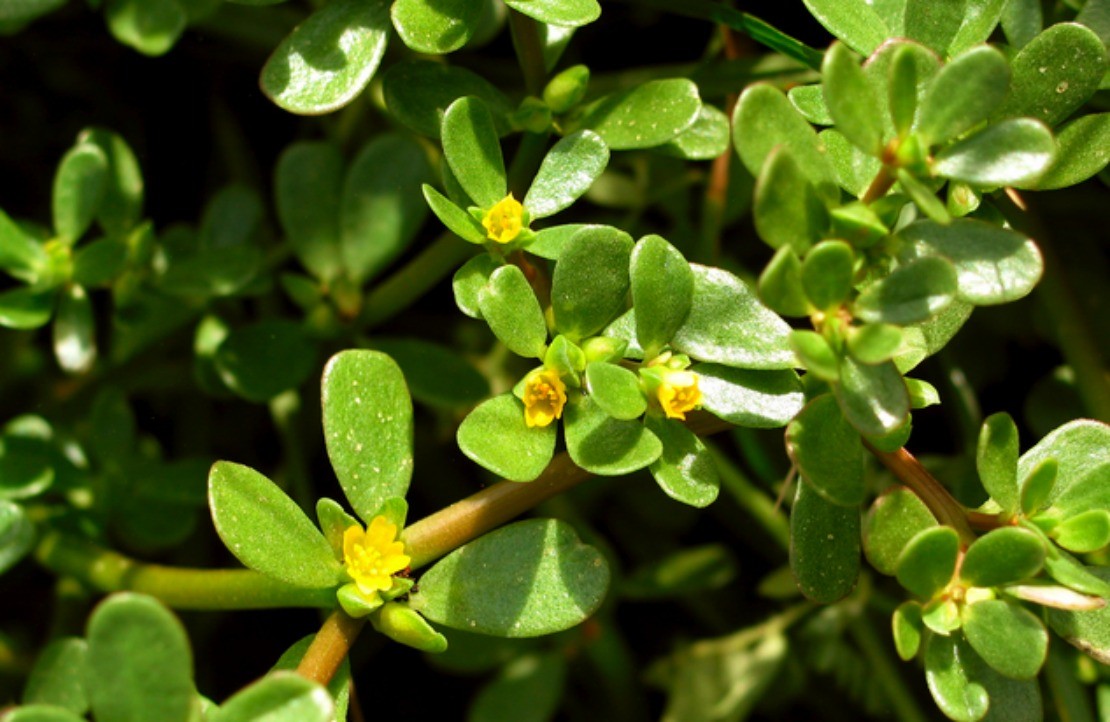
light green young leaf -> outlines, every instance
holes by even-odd
[[[672,78],[645,82],[632,88],[606,95],[587,106],[572,127],[593,130],[612,150],[629,150],[658,146],[673,140],[695,123],[702,107],[696,84],[686,78]]]
[[[217,532],[231,553],[246,566],[268,576],[298,587],[325,589],[339,584],[342,569],[326,539],[298,506],[270,480],[251,468],[222,460],[214,465],[209,475],[209,503]]]
[[[208,718],[209,722],[325,722],[335,719],[335,705],[329,692],[325,687],[292,671],[278,671],[270,674],[235,694]]]
[[[0,326],[14,329],[25,330],[38,328],[49,322],[54,312],[55,294],[52,290],[43,291],[26,287],[0,292]]]
[[[1056,481],[1044,503],[1045,507],[1054,506],[1064,512],[1077,512],[1092,508],[1110,508],[1110,446],[1110,426],[1094,420],[1080,419],[1068,423],[1051,432],[1020,458],[1018,476],[1023,487],[1029,483],[1034,470],[1047,459],[1054,459],[1058,466]]]
[[[987,418],[983,423],[979,437],[976,466],[980,479],[989,495],[997,502],[1005,512],[1012,514],[1018,510],[1020,500],[1017,479],[1017,466],[1019,451],[1017,426],[1007,413],[996,413]]]
[[[595,549],[580,542],[573,529],[564,522],[552,519],[534,519],[514,523],[483,536],[454,551],[421,576],[418,591],[410,596],[410,606],[432,621],[452,628],[504,637],[532,637],[564,630],[581,622],[594,612],[602,602],[609,583],[609,569],[604,557]]]
[[[452,283],[454,297],[457,305],[462,312],[472,318],[481,319],[482,317],[478,302],[479,293],[486,285],[493,272],[502,266],[499,262],[485,252],[472,258],[462,265],[454,275]]]
[[[828,214],[806,172],[798,164],[786,146],[772,150],[758,176],[753,204],[753,218],[758,235],[770,246],[776,249],[789,245],[800,256],[821,238],[828,225]]]
[[[926,642],[925,663],[926,680],[934,700],[945,715],[957,722],[976,722],[986,715],[990,701],[986,689],[979,683],[969,678],[967,658],[975,653],[959,635],[945,636],[933,633]]]
[[[537,478],[550,461],[555,449],[557,422],[544,427],[528,427],[525,420],[525,406],[511,393],[505,393],[481,403],[464,420],[457,431],[457,441],[462,452],[469,458],[490,471],[509,480],[523,482]]]
[[[630,237],[622,231],[606,226],[592,226],[578,230],[563,249],[553,275],[551,297],[556,329],[574,340],[594,334],[610,322],[623,310],[630,283],[628,268],[633,245]]]
[[[562,27],[579,27],[597,20],[601,12],[600,6],[596,0],[506,0],[507,6],[542,23]]]
[[[108,160],[103,150],[93,143],[83,142],[70,149],[59,164],[54,180],[52,203],[55,232],[68,244],[72,244],[85,233],[98,211],[104,195],[108,180]]]
[[[672,499],[697,508],[703,508],[715,501],[719,493],[720,481],[711,455],[700,438],[679,421],[650,414],[645,420],[645,425],[663,444],[662,454],[648,468],[662,490]]]
[[[21,229],[7,214],[0,210],[0,268],[15,278],[33,283],[48,264],[49,258],[41,243]]]
[[[973,135],[941,150],[933,159],[932,170],[937,175],[979,186],[1032,184],[1050,165],[1057,154],[1056,144],[1049,129],[1039,121],[1028,118],[1015,118],[996,123]]]
[[[864,55],[869,55],[892,34],[887,24],[871,4],[860,0],[803,0],[806,6],[814,17],[832,34],[843,41],[855,51]]]
[[[895,611],[892,617],[892,629],[896,652],[903,661],[910,661],[916,656],[921,645],[923,634],[922,612],[921,605],[915,601],[910,600],[902,603]]]
[[[188,20],[185,10],[177,0],[107,0],[105,14],[109,30],[118,41],[148,56],[158,56],[164,54],[173,46],[184,31]]]
[[[1037,0],[1007,0],[1000,21],[1006,39],[1012,47],[1019,50],[1023,48],[1042,31],[1044,22],[1042,4]]]
[[[293,113],[308,115],[325,114],[346,105],[364,89],[377,69],[385,51],[390,29],[388,3],[383,0],[334,0],[313,13],[280,43],[263,67],[260,82],[263,92],[280,107]]]
[[[631,292],[636,324],[636,335],[641,348],[648,349],[648,356],[654,356],[674,335],[688,315],[693,298],[694,274],[683,255],[662,237],[649,234],[636,243],[632,251],[630,259]]]
[[[444,113],[441,134],[445,157],[455,177],[467,194],[482,208],[492,207],[506,196],[505,168],[498,137],[491,114],[481,99],[468,96],[455,101]]]
[[[868,562],[882,574],[895,575],[900,555],[912,538],[921,531],[937,526],[937,521],[919,497],[908,489],[898,486],[887,490],[874,501],[863,521],[863,549]]]
[[[830,112],[825,99],[824,90],[821,84],[793,86],[786,94],[793,105],[803,116],[806,120],[815,125],[830,126],[834,124],[834,120]]]
[[[329,460],[352,508],[365,522],[371,520],[388,498],[406,496],[413,469],[413,436],[412,406],[403,375],[396,363],[383,353],[369,350],[347,350],[334,355],[325,367],[322,380],[323,427]]]
[[[955,570],[959,545],[959,538],[955,530],[946,526],[935,526],[923,530],[914,535],[906,544],[899,555],[895,570],[898,581],[907,589],[918,596],[929,599],[949,583]]]
[[[567,449],[572,460],[580,467],[598,475],[615,476],[630,473],[648,466],[661,456],[663,449],[661,441],[639,421],[620,420],[610,417],[592,397],[585,397],[576,403],[569,403],[564,411]]]
[[[881,322],[902,325],[922,322],[941,312],[956,297],[958,280],[956,270],[946,258],[927,256],[896,268],[890,275],[865,288],[855,302],[855,313],[862,320],[874,323]]]
[[[1110,543],[1110,510],[1094,508],[1074,515],[1066,519],[1053,529],[1051,535],[1058,545],[1075,553],[1088,553],[1097,551]]]
[[[484,243],[487,239],[483,226],[472,216],[431,186],[423,183],[422,189],[425,200],[432,211],[445,226],[459,237],[468,242],[478,244]]]
[[[398,0],[392,4],[391,13],[393,24],[403,42],[411,49],[423,54],[443,55],[457,50],[467,43],[478,27],[485,5],[473,0],[448,0],[444,2],[430,3],[423,0]]]
[[[79,374],[88,372],[96,360],[97,352],[95,333],[95,324],[92,305],[84,288],[76,284],[66,287],[59,296],[57,312],[53,329],[53,339],[55,355],[61,368],[68,373]]]
[[[939,144],[958,136],[980,123],[993,113],[1007,95],[1010,84],[1010,68],[1004,56],[997,50],[988,46],[981,46],[962,54],[943,66],[930,83],[922,100],[917,128],[928,144]]]
[[[787,427],[785,441],[787,452],[804,480],[828,502],[847,507],[857,507],[863,502],[865,494],[863,457],[864,451],[859,434],[845,419],[832,395],[824,394],[809,402]]]
[[[803,367],[818,378],[828,382],[835,382],[839,380],[839,355],[822,335],[813,331],[799,329],[792,332],[790,338],[791,345]]]
[[[605,143],[597,134],[587,130],[582,130],[567,136],[554,145],[545,157],[535,178],[522,203],[534,219],[544,218],[565,209],[586,192],[605,168],[609,159],[609,150]]]
[[[801,282],[810,303],[819,310],[828,312],[842,304],[851,292],[855,262],[855,253],[850,245],[841,240],[826,240],[811,249],[801,264]]]
[[[64,709],[83,718],[89,707],[88,698],[84,683],[88,645],[84,639],[73,637],[61,637],[49,643],[39,655],[29,675],[23,691],[22,704],[27,705],[43,704]]]
[[[486,285],[478,294],[478,307],[494,334],[513,352],[524,357],[541,357],[546,347],[547,329],[543,313],[535,293],[522,272],[517,266],[505,265],[493,272]]]
[[[975,46],[986,42],[999,22],[1008,0],[987,0],[965,3],[962,9],[962,23],[955,35],[948,44],[947,51],[949,55],[956,56]]]
[[[801,283],[801,264],[797,255],[791,247],[785,246],[777,251],[760,276],[757,287],[760,300],[770,308],[781,315],[798,316],[807,316],[810,310]]]
[[[132,150],[119,134],[100,128],[89,128],[81,132],[78,142],[95,144],[105,153],[108,165],[104,193],[96,216],[100,226],[108,233],[122,234],[137,224],[141,217],[143,198],[143,180],[137,158]]]
[[[872,87],[853,53],[844,44],[834,43],[827,52],[822,67],[824,98],[837,130],[855,145],[869,155],[878,156],[881,151],[883,131],[879,101]]]
[[[641,389],[638,375],[619,365],[603,361],[595,361],[586,366],[586,377],[591,397],[608,415],[620,420],[632,420],[642,416],[647,407],[647,402]]]
[[[1020,582],[1037,574],[1044,565],[1046,550],[1044,541],[1035,533],[1020,527],[1003,527],[991,531],[976,540],[967,550],[960,571],[961,578],[970,585],[982,587],[991,587]]]
[[[936,195],[936,188],[924,183],[904,168],[899,168],[896,174],[902,189],[913,201],[920,210],[930,219],[938,224],[945,225],[951,222],[951,218],[944,203]]]
[[[757,370],[741,369],[710,363],[702,363],[691,368],[699,376],[699,388],[703,395],[702,408],[718,417],[736,425],[751,428],[777,428],[783,426],[801,410],[804,400],[801,381],[793,370]]]
[[[818,136],[825,148],[837,185],[857,198],[862,197],[880,169],[881,163],[878,159],[868,155],[851,143],[835,129],[825,129]]]
[[[844,597],[852,590],[859,572],[859,531],[860,517],[858,509],[831,504],[819,495],[810,484],[799,483],[791,513],[790,566],[801,592],[811,600],[825,605]]]
[[[853,329],[849,334],[847,345],[850,354],[858,361],[865,364],[873,364],[882,363],[891,359],[901,346],[903,339],[902,329],[898,326],[884,323],[868,323]]]

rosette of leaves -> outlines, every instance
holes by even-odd
[[[337,353],[326,366],[322,382],[323,423],[327,453],[356,519],[330,498],[317,502],[318,527],[277,485],[253,469],[228,462],[217,462],[209,476],[209,502],[217,532],[232,553],[248,567],[284,583],[306,589],[337,590],[337,602],[351,615],[369,615],[374,628],[395,640],[424,651],[441,652],[447,640],[424,620],[499,636],[535,636],[565,629],[585,619],[601,603],[608,583],[608,569],[598,551],[582,544],[569,526],[557,520],[531,520],[506,526],[458,548],[421,576],[419,600],[406,597],[414,582],[405,575],[393,575],[392,586],[368,598],[355,592],[345,565],[344,533],[382,516],[397,529],[404,526],[408,506],[404,499],[413,472],[412,405],[401,370],[388,356],[377,351],[359,350]],[[414,568],[433,560],[418,548],[405,548]],[[519,576],[530,573],[532,584],[519,585]]]

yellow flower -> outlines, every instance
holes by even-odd
[[[660,405],[668,418],[676,418],[685,421],[685,413],[700,405],[702,400],[702,395],[698,387],[698,378],[695,373],[688,371],[674,371],[666,375],[657,389],[657,397]]]
[[[392,575],[406,568],[410,562],[410,557],[405,554],[403,542],[394,541],[399,529],[384,516],[379,515],[373,519],[365,531],[358,524],[345,529],[343,540],[344,561],[348,573],[362,594],[370,596],[379,591],[388,590],[393,584]]]
[[[555,419],[560,418],[566,401],[566,386],[555,369],[545,368],[530,373],[525,382],[523,401],[525,405],[525,420],[528,427],[546,427]]]
[[[488,238],[499,243],[508,243],[517,238],[523,227],[523,206],[510,193],[486,212],[482,220],[482,224],[487,231]]]

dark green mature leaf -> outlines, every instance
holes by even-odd
[[[929,144],[939,144],[958,136],[980,123],[993,113],[1007,95],[1010,83],[1010,70],[1005,58],[998,50],[988,46],[981,46],[962,54],[941,68],[929,85],[921,104],[917,129]]]
[[[339,213],[342,185],[343,158],[336,146],[325,142],[299,142],[289,146],[280,156],[275,173],[275,200],[279,219],[291,245],[300,262],[316,277],[325,281],[331,281],[341,273],[342,267],[339,240]]]
[[[1047,169],[1056,155],[1056,144],[1049,129],[1041,122],[1028,118],[1007,119],[989,126],[985,129],[940,151],[932,163],[933,172],[941,176],[981,186],[1015,185],[1032,183]]]
[[[279,671],[270,674],[235,694],[207,719],[211,722],[326,722],[335,718],[335,705],[327,688],[292,671]]]
[[[1040,535],[1019,527],[1005,527],[989,532],[974,542],[967,550],[960,571],[961,579],[973,586],[990,587],[1019,582],[1031,577],[1038,573],[1044,565],[1046,549]]]
[[[484,9],[484,4],[473,0],[448,0],[444,2],[430,3],[423,0],[398,0],[392,4],[391,15],[394,26],[405,45],[411,49],[423,54],[443,55],[459,49],[471,38],[478,26]]]
[[[0,437],[0,498],[9,499],[19,499],[32,497],[42,492],[53,484],[56,476],[55,463],[51,446],[51,433],[47,425],[45,434],[22,434],[11,429],[10,425]],[[37,417],[23,417],[27,420],[46,422]]]
[[[925,529],[936,526],[938,522],[918,496],[905,487],[893,487],[878,497],[872,505],[864,519],[863,530],[863,549],[868,562],[883,574],[892,575],[896,573],[898,559],[905,547],[914,536]]]
[[[560,631],[578,624],[594,612],[602,601],[609,582],[609,570],[604,557],[594,548],[581,543],[572,528],[564,522],[551,519],[535,519],[515,523],[485,535],[454,551],[421,576],[418,591],[410,596],[411,606],[432,621],[453,628],[505,637],[531,637]]]
[[[628,234],[608,226],[592,226],[581,229],[574,234],[561,253],[553,275],[551,297],[556,329],[574,340],[594,334],[606,325],[624,309],[626,296],[630,287],[629,264],[633,243]]]
[[[60,367],[67,372],[76,374],[88,372],[96,360],[97,352],[95,333],[95,323],[92,305],[84,288],[78,285],[70,285],[59,294],[58,305],[53,331],[54,352]]]
[[[586,107],[582,116],[572,125],[576,129],[588,129],[594,131],[612,150],[624,150],[653,147],[667,143],[692,126],[698,117],[701,107],[697,86],[683,77],[650,81],[604,96]]]
[[[801,382],[794,370],[750,370],[703,362],[691,368],[699,376],[699,388],[703,394],[702,408],[718,417],[736,425],[752,428],[775,428],[783,426],[800,411],[804,403],[804,395]]]
[[[413,436],[412,406],[403,374],[395,362],[383,353],[367,350],[347,350],[334,355],[323,370],[322,385],[323,426],[329,460],[351,506],[364,521],[369,522],[388,498],[406,496],[413,469]]]
[[[831,394],[824,394],[810,402],[787,427],[785,440],[787,452],[804,480],[813,486],[814,490],[829,502],[846,507],[857,507],[863,502],[865,494],[863,457],[864,451],[858,432],[845,420],[836,401]]]
[[[36,541],[35,528],[22,506],[18,505],[6,500],[0,500],[0,573],[3,573],[20,561],[32,548]],[[0,460],[0,472],[6,471],[4,462]],[[2,485],[6,487],[9,479],[4,479]]]
[[[1086,180],[1105,168],[1110,160],[1110,113],[1094,113],[1079,118],[1062,126],[1056,136],[1058,150],[1055,158],[1042,175],[1028,183],[1016,183],[1016,187],[1049,190],[1067,187]]]
[[[475,696],[468,712],[468,722],[500,722],[511,718],[516,722],[546,722],[556,714],[563,695],[567,662],[564,656],[556,652],[524,654],[505,665],[496,678],[484,686]]]
[[[565,432],[568,452],[575,463],[588,471],[601,475],[622,475],[646,467],[659,458],[663,450],[661,441],[639,421],[613,419],[590,397],[584,397],[579,402],[568,404],[565,410]]]
[[[445,157],[455,177],[471,199],[484,208],[492,207],[506,196],[505,168],[497,133],[490,112],[480,98],[466,97],[455,101],[445,112],[441,132]]]
[[[315,368],[316,347],[306,336],[300,325],[288,320],[272,319],[233,330],[216,350],[214,361],[221,378],[227,386],[246,399],[257,402],[264,402],[289,389],[295,388],[305,381]]]
[[[737,103],[733,116],[733,142],[740,159],[751,174],[758,176],[767,157],[776,146],[785,146],[814,185],[820,197],[828,203],[839,203],[839,195],[829,158],[813,127],[797,112],[783,93],[772,85],[756,84],[745,89]]]
[[[107,186],[109,169],[107,156],[99,146],[88,142],[80,142],[66,153],[59,165],[54,180],[52,202],[54,230],[64,242],[71,244],[83,235],[97,214]]]
[[[679,421],[650,414],[645,420],[645,425],[662,443],[662,454],[650,465],[649,469],[656,481],[666,494],[673,499],[697,508],[703,508],[715,501],[719,492],[720,482],[712,456],[702,441]]]
[[[947,637],[935,634],[930,636],[926,644],[925,661],[926,680],[934,700],[945,715],[958,722],[976,722],[986,714],[990,702],[985,688],[969,676],[967,658],[976,654],[960,636],[955,635]]]
[[[633,372],[617,364],[604,361],[595,361],[586,366],[586,377],[591,397],[606,413],[616,419],[627,420],[639,418],[647,408],[647,402],[640,385],[639,377]]]
[[[1110,664],[1110,604],[1096,611],[1071,611],[1052,608],[1046,608],[1048,623],[1055,632],[1082,651],[1104,664]],[[1087,569],[1091,574],[1105,583],[1110,585],[1110,567],[1094,567]]]
[[[398,338],[374,337],[373,347],[391,356],[401,369],[413,398],[423,403],[438,407],[454,409],[475,404],[489,396],[489,382],[471,363],[448,347],[413,338]]]
[[[83,245],[76,250],[73,260],[73,282],[86,287],[107,287],[123,273],[128,262],[129,247],[126,242],[114,237],[105,237]]]
[[[543,313],[536,295],[524,274],[516,265],[505,265],[494,271],[490,276],[486,286],[478,292],[478,307],[494,334],[512,351],[520,356],[541,358],[546,347],[547,329]]]
[[[971,304],[957,299],[934,317],[923,323],[902,328],[903,336],[902,350],[895,356],[895,361],[901,373],[906,373],[924,359],[942,349],[959,330],[970,316],[973,309]]]
[[[1039,280],[1043,270],[1041,255],[1033,241],[1018,233],[976,219],[956,219],[947,226],[928,221],[916,222],[902,229],[898,234],[912,245],[912,252],[919,256],[936,254],[948,258],[956,268],[959,286],[958,298],[977,305],[992,305],[1014,301],[1028,294]]]
[[[312,115],[328,113],[348,104],[366,87],[384,55],[390,28],[388,4],[383,0],[335,0],[316,11],[290,33],[278,46],[263,67],[260,82],[263,92],[281,108],[297,114]]]
[[[221,460],[213,466],[209,476],[209,502],[215,527],[228,549],[247,567],[295,586],[309,588],[327,588],[339,584],[342,569],[326,539],[296,504],[268,478],[248,467]]]
[[[661,348],[670,341],[688,315],[692,303],[694,283],[694,274],[683,255],[662,237],[649,234],[636,243],[631,254],[629,271],[637,340],[649,357],[656,355]]]
[[[931,48],[939,54],[943,55],[954,39],[964,19],[966,0],[949,0],[945,2],[937,2],[933,0],[905,0],[904,29],[905,35]]]
[[[1048,634],[1043,624],[1035,615],[1013,602],[996,599],[981,601],[964,607],[962,629],[971,647],[993,668],[1005,676],[1018,679],[1028,679],[1037,675],[1046,658],[1048,645]]]
[[[904,381],[892,362],[875,365],[860,364],[850,357],[845,357],[840,364],[840,380],[833,388],[845,417],[862,434],[869,437],[880,437],[890,433],[902,426],[909,414],[910,402]]]
[[[786,146],[773,149],[758,176],[753,204],[753,218],[758,235],[772,248],[791,247],[797,254],[804,254],[812,244],[819,240],[828,225],[828,214],[806,172],[795,160]]]
[[[813,306],[822,311],[831,311],[846,300],[851,291],[855,264],[855,253],[850,245],[841,240],[828,240],[822,242],[810,250],[801,265],[801,281],[807,297]]]
[[[578,27],[591,23],[600,16],[601,10],[597,0],[507,0],[506,5],[520,13],[546,24],[563,27]]]
[[[65,3],[65,0],[22,0],[10,1],[0,4],[0,22],[6,34],[18,28],[25,23],[55,10]]]
[[[88,711],[89,703],[85,688],[86,660],[88,645],[84,639],[73,637],[63,637],[54,640],[45,647],[37,658],[24,687],[22,701],[24,705],[42,704],[62,708],[76,715],[83,715]]]
[[[995,113],[995,117],[1031,116],[1051,126],[1065,119],[1086,102],[1097,89],[1107,67],[1106,51],[1099,37],[1089,28],[1073,23],[1061,23],[1051,27],[1036,36],[1013,58],[1012,65],[1014,80],[1013,92]]]
[[[946,526],[935,526],[923,530],[914,535],[905,546],[899,556],[896,566],[896,577],[902,585],[916,595],[928,599],[948,585],[955,571],[960,542],[956,530]]]
[[[604,170],[609,160],[609,149],[599,135],[588,130],[582,130],[564,137],[552,147],[545,157],[536,176],[523,201],[524,206],[534,219],[544,218],[566,208],[587,191]]]
[[[185,29],[188,18],[186,12],[178,0],[108,0],[105,7],[105,15],[110,32],[120,42],[148,56],[158,56],[164,54],[174,45]]]
[[[799,483],[791,513],[790,566],[800,589],[805,596],[815,602],[826,604],[842,598],[852,590],[859,572],[860,517],[858,508],[845,507],[827,502],[809,484]]]
[[[838,131],[854,144],[870,155],[878,156],[882,148],[883,132],[879,100],[855,56],[845,45],[834,43],[826,53],[822,68],[822,80],[825,100],[830,114]]]
[[[340,242],[343,266],[347,276],[358,283],[376,275],[408,247],[426,216],[427,208],[415,191],[432,176],[424,151],[417,143],[401,135],[382,134],[366,145],[355,158],[345,180],[340,209]]]
[[[389,113],[403,124],[415,131],[434,138],[440,138],[442,117],[446,109],[458,98],[468,96],[479,97],[492,112],[499,134],[505,134],[510,129],[506,118],[513,108],[504,94],[483,77],[461,67],[423,60],[405,60],[389,67],[382,77],[384,99]]]
[[[691,264],[694,275],[694,290],[692,306],[686,320],[672,338],[672,348],[699,360],[720,363],[728,366],[757,369],[782,369],[794,367],[794,355],[789,346],[790,327],[783,320],[760,303],[755,295],[741,280],[724,270]]]
[[[798,316],[807,316],[810,310],[801,283],[801,264],[797,255],[791,247],[785,246],[777,251],[760,276],[758,283],[759,297],[764,304],[781,315]]]
[[[988,493],[1000,506],[1006,512],[1012,514],[1018,510],[1020,500],[1017,479],[1017,465],[1019,450],[1017,426],[1007,413],[995,413],[983,422],[979,437],[976,466],[981,482]]]
[[[121,593],[112,596],[96,607],[88,622],[85,686],[93,713],[98,722],[143,722],[156,719],[162,722],[186,722],[193,719],[196,694],[192,678],[192,659],[187,635],[181,624],[173,614],[153,598],[131,593]]]
[[[839,0],[803,0],[806,6],[814,17],[831,33],[843,41],[854,50],[864,55],[869,55],[892,34],[886,23],[870,3]]]
[[[482,403],[469,414],[458,429],[457,440],[460,448],[466,456],[485,468],[510,480],[523,482],[535,479],[546,467],[554,453],[557,423],[543,427],[527,427],[524,404],[511,393],[504,393]]]

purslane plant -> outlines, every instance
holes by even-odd
[[[56,365],[76,379],[81,422],[45,411],[11,418],[0,433],[0,569],[27,558],[92,592],[120,592],[93,609],[83,636],[59,634],[36,661],[12,720],[126,720],[132,710],[163,720],[287,720],[345,719],[359,675],[345,660],[363,626],[418,650],[472,662],[466,632],[517,641],[563,632],[591,618],[615,628],[615,599],[697,596],[736,573],[719,550],[652,544],[669,555],[627,575],[613,545],[633,515],[600,534],[563,494],[587,479],[648,471],[666,495],[637,503],[706,508],[725,490],[787,551],[793,582],[784,592],[771,573],[759,588],[784,606],[764,621],[676,653],[655,668],[671,719],[742,719],[784,667],[789,637],[812,638],[879,675],[886,703],[905,719],[924,718],[870,627],[868,609],[888,617],[897,656],[920,661],[934,705],[951,720],[1042,719],[1042,672],[1062,718],[1090,708],[1051,632],[1100,663],[1110,662],[1110,437],[1107,378],[1089,347],[1069,340],[1064,354],[1081,375],[1090,418],[1063,422],[1022,454],[1017,423],[1005,412],[984,419],[960,469],[919,462],[911,453],[914,410],[938,405],[946,394],[924,378],[977,308],[1021,301],[1054,271],[1024,215],[1023,193],[1069,187],[1102,174],[1110,157],[1110,114],[1098,112],[1107,69],[1105,3],[1091,0],[1046,29],[1028,3],[806,0],[808,10],[836,39],[823,54],[745,14],[708,2],[642,4],[719,24],[725,31],[725,64],[680,71],[681,77],[602,75],[563,59],[602,10],[594,0],[446,2],[333,0],[319,5],[282,39],[261,72],[261,88],[281,109],[305,115],[373,105],[392,130],[367,130],[349,163],[350,131],[289,145],[274,168],[275,235],[258,192],[235,184],[214,195],[198,224],[162,227],[142,218],[144,187],[136,155],[115,132],[84,130],[56,169],[50,228],[0,213],[0,325],[22,332],[50,325]],[[191,335],[193,380],[207,395],[265,405],[285,449],[279,477],[206,455],[172,459],[139,426],[117,378],[157,356],[169,336]],[[751,226],[773,254],[761,272],[706,254],[681,224],[656,226],[647,200],[610,213],[605,189],[638,163],[684,169],[713,158],[706,195],[727,193],[738,172],[751,175]],[[160,601],[177,609],[319,608],[329,614],[316,636],[293,644],[268,675],[218,705],[197,692],[186,631]],[[475,718],[502,720],[520,678],[542,691],[539,718],[552,717],[578,645],[602,655],[616,679],[621,642],[584,640],[505,649],[501,674],[474,703]],[[416,454],[414,398],[464,456],[504,481],[411,522],[409,492],[438,485]],[[111,0],[102,8],[112,35],[146,55],[167,52],[187,25],[219,25],[217,2]],[[489,345],[375,333],[452,273],[452,296]],[[784,428],[789,522],[705,436],[729,429],[740,450],[757,452],[753,430]],[[111,550],[175,550],[194,534],[203,507],[241,570],[151,564]],[[477,52],[507,25],[523,78],[503,88],[460,63],[403,56]],[[305,457],[309,381],[325,356],[320,394],[325,455],[350,510],[328,497]],[[782,54],[787,70],[745,70],[738,85],[733,32],[744,32]],[[0,15],[10,30],[54,9],[45,3]],[[710,226],[673,199],[655,199],[656,208]],[[751,676],[750,690],[737,694],[729,664]],[[429,238],[428,211],[447,230]],[[541,518],[514,519],[548,501]],[[386,54],[393,32],[406,49]],[[1090,672],[1105,699],[1110,681]]]

